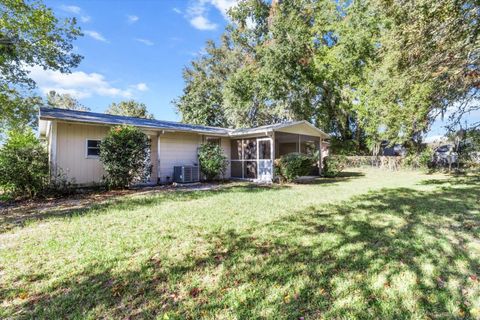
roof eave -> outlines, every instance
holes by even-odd
[[[162,131],[173,132],[192,133],[196,133],[205,135],[218,136],[228,137],[230,133],[226,132],[213,132],[201,130],[197,130],[193,129],[189,130],[165,127],[156,126],[138,125],[134,125],[134,126],[142,129]],[[39,119],[41,120],[52,121],[52,120],[61,122],[82,124],[89,124],[102,125],[109,126],[122,125],[122,124],[112,122],[96,121],[82,121],[70,119],[60,119],[55,117],[45,116],[40,116]]]

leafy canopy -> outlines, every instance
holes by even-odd
[[[74,98],[69,94],[64,94],[58,93],[55,90],[49,91],[46,97],[46,102],[47,106],[57,108],[82,111],[91,111],[88,107],[83,106],[78,100]]]
[[[184,72],[185,88],[183,94],[174,102],[184,121],[208,125],[221,125],[231,127],[255,126],[288,120],[307,120],[331,133],[339,141],[355,147],[357,151],[367,148],[374,150],[383,139],[393,143],[418,143],[433,121],[449,109],[451,124],[456,124],[465,112],[480,108],[478,103],[479,73],[478,58],[480,54],[478,15],[480,4],[473,0],[449,0],[433,2],[424,0],[406,2],[378,0],[353,1],[315,0],[268,1],[264,0],[244,0],[230,10],[231,23],[227,27],[220,43],[207,42],[205,54],[196,59]]]
[[[149,113],[145,104],[138,102],[134,100],[128,100],[126,101],[122,101],[118,103],[112,103],[105,112],[108,114],[133,117],[141,118],[154,119],[153,114]]]
[[[1,0],[0,5],[0,106],[2,111],[0,115],[0,130],[4,130],[10,127],[23,127],[27,125],[34,125],[35,120],[36,108],[41,102],[39,98],[34,96],[30,90],[35,87],[35,82],[29,76],[29,70],[33,67],[40,67],[47,70],[54,70],[62,72],[68,72],[79,64],[82,57],[74,52],[72,43],[81,33],[76,24],[75,18],[60,20],[54,15],[53,11],[39,1],[13,0]]]

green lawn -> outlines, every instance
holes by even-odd
[[[322,319],[430,319],[480,319],[480,178],[471,176],[455,177],[407,172],[390,172],[375,170],[359,170],[337,179],[325,179],[316,184],[261,187],[235,183],[217,191],[164,192],[154,195],[128,197],[87,210],[69,212],[35,221],[0,234],[0,318],[68,318],[249,319]]]

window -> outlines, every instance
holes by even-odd
[[[100,153],[100,146],[101,140],[87,140],[87,145],[86,156],[89,157],[98,157]]]
[[[219,146],[221,145],[221,141],[220,138],[214,137],[206,137],[206,142],[209,143],[214,144]]]

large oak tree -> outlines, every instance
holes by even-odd
[[[41,1],[17,0],[0,0],[0,105],[2,112],[0,112],[0,130],[21,126],[33,123],[35,118],[35,108],[42,101],[33,95],[31,89],[35,88],[35,82],[29,76],[29,67],[40,66],[45,69],[63,72],[68,72],[79,64],[82,57],[74,52],[72,43],[81,33],[76,24],[75,18],[69,18],[61,20],[56,17],[51,9],[46,7]]]

